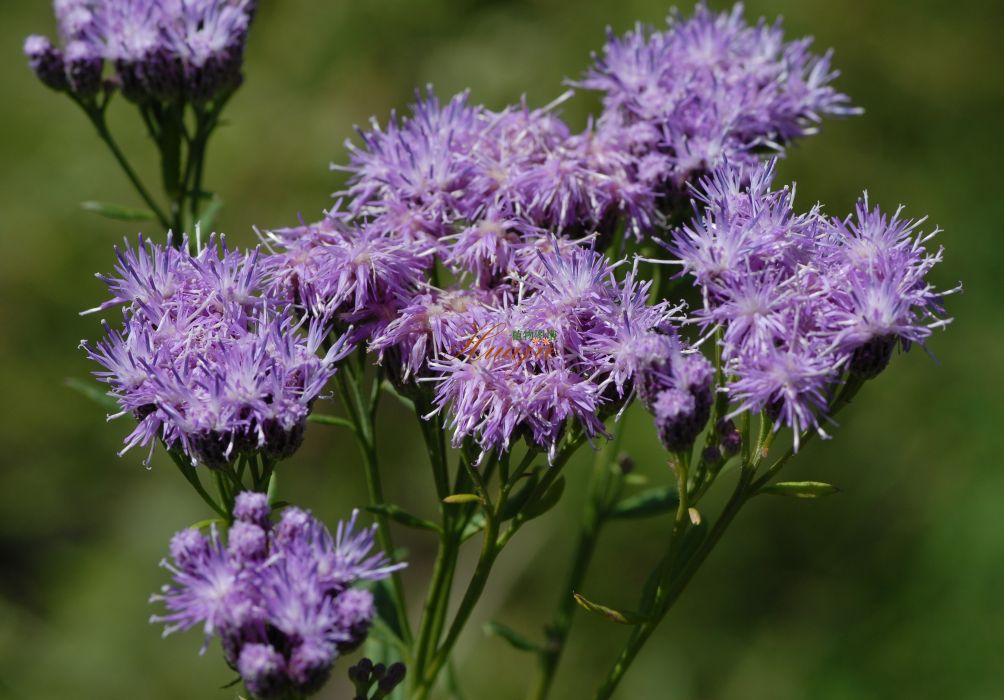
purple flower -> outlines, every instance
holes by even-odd
[[[87,99],[98,93],[105,59],[114,65],[118,84],[127,98],[136,102],[175,101],[183,97],[199,103],[228,96],[240,83],[244,48],[255,5],[251,0],[172,0],[165,2],[150,0],[58,0],[53,4],[65,55],[62,81],[55,77],[55,65],[50,51],[44,65],[38,58],[42,46],[34,37],[26,50],[33,69],[46,84],[57,89],[68,88],[77,97]]]
[[[937,291],[926,278],[942,257],[942,251],[929,252],[924,245],[938,232],[919,234],[920,223],[903,218],[899,210],[890,218],[862,199],[853,218],[828,219],[818,206],[803,215],[794,211],[794,188],[772,189],[774,163],[754,168],[735,168],[727,165],[703,179],[697,196],[698,214],[693,222],[673,232],[668,248],[702,292],[702,306],[688,320],[699,325],[704,335],[720,334],[719,352],[730,379],[727,389],[736,413],[764,411],[776,429],[786,425],[794,431],[796,448],[802,432],[819,429],[841,384],[851,376],[868,379],[883,371],[897,345],[907,349],[914,343],[924,343],[934,329],[949,324],[943,308],[943,296],[959,290]],[[666,398],[661,412],[671,413],[670,397]]]
[[[614,274],[614,266],[600,253],[572,246],[557,253],[553,244],[549,253],[536,252],[537,266],[518,277],[518,289],[470,303],[450,320],[448,339],[460,338],[451,348],[440,347],[439,358],[427,361],[428,373],[420,379],[434,384],[436,412],[444,412],[456,447],[470,437],[480,446],[482,455],[493,449],[507,451],[514,440],[523,437],[555,458],[558,441],[573,426],[590,436],[604,434],[603,419],[624,405],[637,374],[648,367],[648,336],[669,329],[676,310],[664,302],[648,305],[649,283],[639,283],[635,269],[620,283]]]
[[[265,242],[279,250],[268,261],[269,287],[273,296],[306,308],[312,316],[337,318],[344,325],[354,325],[353,343],[367,340],[387,326],[420,286],[425,271],[431,263],[431,249],[421,248],[398,237],[382,233],[374,226],[355,227],[342,212],[332,211],[319,223],[270,232]]]
[[[43,84],[55,90],[60,91],[67,89],[69,85],[65,70],[65,60],[61,50],[53,46],[50,40],[44,36],[32,35],[26,38],[24,45],[24,52],[29,61],[30,67]]]
[[[372,592],[355,587],[362,582],[382,579],[405,564],[390,565],[382,554],[369,554],[374,544],[374,528],[356,530],[357,511],[347,523],[339,523],[336,538],[307,511],[288,507],[273,528],[262,495],[246,492],[237,496],[233,522],[225,544],[213,525],[209,537],[194,529],[182,531],[171,540],[171,560],[161,563],[172,575],[173,581],[150,601],[164,603],[168,614],[154,616],[150,621],[167,623],[164,635],[202,624],[207,641],[214,635],[220,638],[228,662],[237,669],[250,693],[261,699],[284,697],[291,691],[303,696],[317,691],[326,680],[337,657],[363,643],[375,614]]]
[[[329,329],[322,319],[296,322],[289,307],[280,300],[265,296],[257,251],[228,250],[221,238],[213,238],[196,255],[141,240],[138,248],[118,251],[117,275],[103,278],[114,297],[98,309],[122,305],[126,320],[121,331],[105,325],[106,336],[95,344],[83,343],[88,356],[103,367],[95,376],[108,383],[124,414],[131,413],[139,423],[126,439],[125,449],[161,440],[168,449],[180,449],[193,462],[215,467],[234,460],[241,453],[262,451],[275,460],[287,458],[299,447],[310,407],[335,371],[335,365],[351,348],[341,339],[320,357],[318,353]]]
[[[604,112],[600,121],[603,129],[625,131],[624,141],[637,158],[643,181],[679,186],[696,174],[710,171],[724,162],[754,164],[761,149],[783,152],[785,145],[797,138],[813,133],[822,116],[855,114],[859,111],[849,106],[848,98],[829,85],[838,74],[830,68],[830,55],[816,56],[809,51],[810,39],[785,43],[779,23],[769,26],[762,20],[755,26],[746,25],[741,4],[724,14],[715,14],[702,1],[689,19],[673,12],[664,31],[639,25],[621,38],[610,33],[604,51],[579,85],[604,92]]]

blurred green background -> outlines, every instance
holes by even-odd
[[[834,482],[844,493],[817,503],[759,498],[744,513],[630,672],[618,697],[735,699],[1004,698],[1004,481],[1002,412],[1004,200],[1000,195],[1004,2],[761,0],[747,5],[750,16],[784,14],[788,37],[815,34],[819,47],[836,47],[841,87],[866,109],[865,117],[827,124],[781,165],[781,178],[798,181],[801,206],[823,201],[831,213],[846,213],[863,187],[888,208],[901,202],[945,229],[946,261],[935,274],[941,288],[963,279],[967,291],[948,303],[957,323],[931,340],[934,362],[919,349],[901,358],[847,411],[835,440],[808,447],[791,475]],[[98,318],[77,315],[105,297],[92,272],[111,270],[113,244],[138,228],[83,213],[79,200],[138,202],[74,105],[35,82],[19,52],[25,34],[53,31],[49,3],[6,0],[0,10],[5,104],[0,113],[0,227],[0,379],[4,391],[0,438],[0,698],[232,698],[233,690],[214,690],[231,679],[215,649],[200,658],[198,632],[161,639],[146,599],[166,578],[157,565],[171,533],[207,515],[162,454],[145,471],[139,451],[116,458],[127,422],[105,423],[100,410],[63,384],[92,370],[75,344],[98,334]],[[252,225],[274,226],[317,216],[341,181],[326,166],[343,160],[352,125],[406,104],[414,88],[431,81],[443,95],[471,86],[475,99],[498,109],[526,92],[533,105],[544,105],[585,68],[607,25],[623,31],[636,20],[660,23],[668,8],[662,0],[496,0],[288,0],[263,3],[249,45],[246,84],[228,108],[229,125],[215,136],[207,179],[227,204],[217,225],[239,243],[253,241]],[[474,622],[494,618],[535,636],[553,608],[573,537],[589,466],[585,454],[568,468],[571,487],[559,508],[527,528],[504,555]],[[332,521],[365,500],[355,448],[333,429],[313,425],[305,448],[284,468],[283,495]],[[595,599],[629,606],[666,535],[669,522],[661,519],[610,526],[584,592]],[[531,661],[472,624],[460,647],[460,679],[469,699],[521,698]],[[406,415],[387,409],[380,417],[389,499],[417,513],[432,513],[433,503],[418,431]],[[626,637],[626,629],[579,617],[558,683],[557,698],[586,698]],[[644,471],[660,479],[659,453],[645,417],[635,414],[627,443]],[[432,542],[400,532],[413,564],[405,579],[417,597],[428,574]],[[130,153],[152,175],[153,157],[128,108],[112,109]],[[582,94],[565,108],[568,119],[581,125],[595,98]],[[347,697],[343,663],[323,697]]]

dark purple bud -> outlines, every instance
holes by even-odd
[[[866,379],[874,378],[886,368],[890,360],[898,338],[892,334],[873,338],[854,350],[849,365],[850,371]]]
[[[24,42],[24,52],[28,59],[32,70],[45,85],[56,91],[65,91],[69,86],[67,79],[63,54],[58,48],[54,47],[48,38],[38,35],[30,35]]]
[[[711,445],[704,449],[702,455],[702,459],[706,464],[715,465],[722,461],[722,454],[718,447],[714,445]]]
[[[266,422],[263,427],[265,434],[265,451],[271,457],[277,460],[283,460],[293,455],[303,443],[306,425],[306,418],[287,430],[274,420]]]
[[[66,72],[71,90],[76,96],[83,98],[91,98],[101,90],[102,82],[103,59],[101,55],[94,47],[83,41],[73,41],[67,47],[65,53]]]
[[[299,692],[308,695],[314,693],[322,687],[330,674],[331,667],[337,655],[334,645],[317,640],[307,640],[294,649],[289,659],[288,666],[288,673]]]
[[[260,700],[266,700],[282,696],[289,686],[285,671],[285,662],[283,658],[271,645],[254,643],[245,645],[241,650],[237,664],[237,668],[249,692]]]
[[[335,613],[338,619],[338,626],[348,634],[349,639],[338,643],[337,647],[340,654],[348,653],[359,647],[366,638],[374,616],[375,610],[373,594],[369,590],[350,588],[340,594],[334,601]]]
[[[381,700],[392,692],[404,679],[406,675],[406,667],[402,662],[397,662],[390,665],[382,679],[379,680],[377,693],[373,696],[372,700]]]

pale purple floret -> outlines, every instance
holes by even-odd
[[[810,38],[785,43],[780,23],[747,25],[739,3],[730,12],[715,14],[702,1],[689,19],[674,11],[663,31],[640,25],[619,38],[610,31],[604,51],[579,85],[605,93],[601,128],[623,131],[649,182],[678,187],[696,175],[710,171],[726,161],[754,165],[761,151],[783,152],[787,143],[814,132],[823,116],[856,114],[847,97],[830,86],[838,73],[830,68],[830,54],[816,55],[810,51]]]
[[[382,231],[372,225],[358,225],[335,208],[318,223],[271,231],[264,240],[275,251],[266,262],[269,293],[304,308],[310,316],[332,318],[343,327],[354,326],[351,341],[357,343],[368,340],[385,328],[418,290],[432,261],[430,247]]]
[[[201,625],[207,642],[214,636],[219,636],[227,662],[237,669],[252,696],[261,700],[314,693],[324,684],[337,657],[354,649],[366,638],[375,614],[372,592],[356,587],[362,582],[382,579],[405,564],[391,565],[382,553],[371,554],[374,544],[374,528],[356,529],[357,511],[347,523],[340,523],[335,538],[308,512],[290,507],[273,527],[263,495],[246,492],[237,496],[233,522],[225,544],[213,524],[208,536],[195,528],[182,531],[171,540],[171,560],[162,562],[174,580],[150,601],[164,603],[166,614],[153,616],[150,621],[166,623],[165,635]]]
[[[513,441],[523,437],[554,459],[559,441],[573,426],[588,436],[604,434],[603,418],[624,405],[640,372],[648,366],[647,350],[635,342],[670,329],[677,310],[662,302],[652,306],[645,302],[651,285],[639,282],[634,270],[621,283],[614,274],[614,268],[601,253],[575,247],[558,252],[538,253],[538,272],[521,276],[517,290],[505,292],[496,299],[470,303],[450,329],[464,332],[453,348],[442,348],[439,357],[427,361],[428,371],[422,380],[434,383],[436,412],[443,412],[457,447],[472,438],[484,455],[492,449],[509,451]]]
[[[183,98],[200,103],[227,96],[240,84],[244,49],[255,7],[253,0],[55,0],[54,10],[65,57],[62,80],[55,79],[55,61],[39,62],[41,44],[32,36],[25,48],[32,68],[46,84],[57,89],[67,89],[76,97],[88,100],[100,90],[104,60],[115,67],[115,82],[127,98],[136,102],[173,101]]]
[[[96,343],[83,343],[88,356],[104,368],[95,375],[109,385],[124,414],[132,414],[139,424],[127,438],[124,451],[139,444],[153,448],[157,440],[185,454],[192,463],[220,466],[245,453],[262,451],[272,459],[286,459],[299,447],[310,408],[350,347],[342,338],[321,354],[329,326],[320,318],[296,321],[285,301],[264,294],[258,251],[229,250],[221,238],[214,237],[196,254],[140,239],[139,245],[118,250],[116,274],[102,278],[113,296],[95,311],[122,305],[125,318],[121,331],[104,324],[106,336]]]
[[[890,218],[862,198],[853,218],[827,219],[818,206],[803,214],[794,211],[794,188],[772,189],[774,162],[755,168],[736,168],[726,165],[702,180],[696,197],[698,212],[693,222],[673,232],[668,248],[702,292],[703,306],[690,316],[706,336],[719,332],[722,361],[732,378],[727,387],[736,414],[742,411],[765,411],[775,430],[785,425],[793,430],[797,447],[802,432],[820,429],[836,393],[846,378],[873,378],[885,368],[896,346],[922,345],[934,329],[949,324],[942,303],[947,292],[936,290],[926,277],[942,257],[941,248],[931,253],[924,246],[937,232],[919,233],[921,222],[904,219],[900,209]]]

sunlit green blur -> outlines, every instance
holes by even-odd
[[[815,34],[820,48],[835,47],[841,88],[867,110],[864,117],[824,124],[822,133],[793,150],[780,169],[782,180],[798,180],[798,199],[805,208],[819,200],[834,214],[847,212],[864,187],[873,200],[941,225],[946,260],[934,276],[942,288],[964,280],[966,292],[948,301],[956,323],[929,343],[934,360],[919,349],[899,358],[846,412],[832,442],[815,442],[799,456],[791,475],[836,483],[843,493],[817,502],[762,498],[749,505],[630,672],[618,698],[749,700],[933,698],[992,699],[1004,697],[1004,427],[1004,276],[1004,198],[1000,196],[1004,5],[998,2],[913,0],[750,1],[749,14],[784,15],[788,36]],[[161,640],[146,597],[167,579],[157,566],[171,534],[208,513],[161,453],[146,471],[139,450],[116,458],[128,421],[105,422],[101,409],[63,384],[92,370],[75,345],[99,333],[98,317],[77,315],[106,297],[93,272],[111,270],[113,244],[139,229],[80,211],[82,199],[140,204],[76,107],[35,82],[19,52],[25,34],[54,30],[48,2],[6,0],[0,10],[3,107],[0,111],[0,379],[3,395],[0,429],[0,699],[232,698],[235,691],[218,689],[233,679],[214,647],[202,658],[198,631]],[[660,22],[668,7],[660,0],[496,0],[265,0],[251,35],[245,82],[211,148],[207,182],[226,202],[217,225],[235,242],[251,243],[253,230],[317,217],[342,181],[327,165],[344,161],[352,125],[406,104],[415,87],[433,82],[442,95],[471,87],[474,99],[497,109],[526,93],[532,105],[545,105],[585,68],[608,23],[620,32],[637,20]],[[537,639],[556,602],[590,467],[586,454],[568,468],[570,487],[559,509],[526,527],[504,554],[458,653],[459,681],[470,700],[521,698],[532,672],[532,658],[481,634],[480,623],[494,618]],[[282,469],[282,496],[333,520],[366,500],[355,448],[339,429],[314,425],[301,452]],[[666,518],[612,525],[606,532],[583,594],[629,608],[666,539]],[[431,481],[414,419],[388,406],[378,425],[389,499],[418,514],[434,513]],[[587,698],[626,637],[626,628],[580,616],[557,682],[556,699]],[[642,471],[656,481],[668,478],[646,415],[630,414],[626,443]],[[396,533],[414,563],[405,575],[416,613],[434,546],[431,536]],[[152,150],[125,104],[116,104],[111,118],[146,175],[155,175]],[[564,115],[580,126],[596,98],[582,94],[566,106]],[[322,697],[350,697],[342,663]]]

